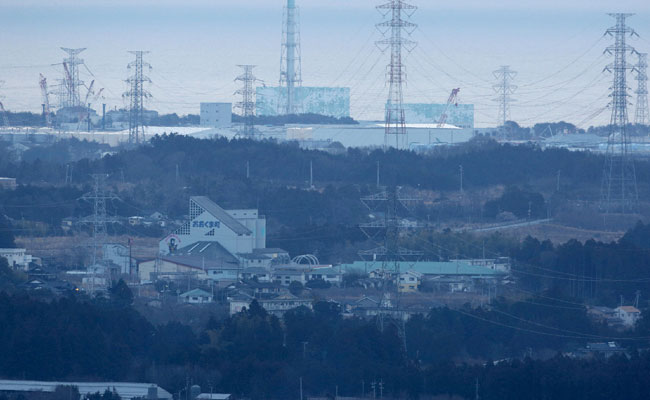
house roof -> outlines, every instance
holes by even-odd
[[[314,274],[329,275],[339,275],[343,273],[337,268],[331,267],[327,267],[325,268],[316,268],[309,271],[308,273],[312,275]]]
[[[301,275],[305,273],[306,272],[305,270],[289,269],[276,269],[272,271],[273,276],[274,275]]]
[[[252,232],[228,213],[228,212],[219,206],[207,197],[203,196],[193,196],[189,199],[200,207],[211,214],[238,235],[250,235]]]
[[[163,260],[199,269],[239,269],[239,260],[217,242],[211,241],[200,241],[179,249],[168,255],[162,257]]]
[[[229,262],[228,260],[218,259],[217,260],[204,258],[196,256],[183,256],[169,255],[161,257],[162,260],[200,270],[217,269],[239,269],[238,263]]]
[[[253,260],[267,260],[271,258],[262,253],[237,253],[237,256],[244,259]]]
[[[232,263],[238,263],[238,259],[218,242],[214,241],[200,241],[176,250],[171,254],[178,256],[196,256],[207,259],[216,260],[221,260]]]
[[[640,313],[640,310],[633,306],[621,306],[616,308],[629,313]]]
[[[426,275],[458,275],[481,276],[496,276],[505,275],[506,273],[502,271],[493,270],[486,267],[476,265],[472,265],[467,262],[458,260],[453,262],[449,261],[445,262],[421,261],[415,262],[399,262],[400,270],[411,270]],[[382,266],[382,261],[369,262],[363,261],[356,261],[350,264],[342,264],[342,269],[346,271],[371,271]]]
[[[232,396],[231,394],[215,393],[201,393],[195,398],[202,400],[227,400]]]
[[[244,269],[240,272],[247,274],[262,274],[267,275],[265,274],[270,274],[270,271],[262,267],[249,267]]]
[[[196,288],[196,289],[191,290],[180,295],[182,297],[209,297],[213,296],[209,293],[201,289]]]
[[[255,248],[257,249],[253,249],[253,253],[257,254],[261,254],[280,253],[289,253],[285,250],[280,248]]]

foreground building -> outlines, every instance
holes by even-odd
[[[155,384],[149,383],[109,382],[67,382],[45,381],[9,380],[0,380],[0,393],[20,393],[26,395],[30,393],[54,393],[57,387],[66,386],[73,386],[77,388],[81,396],[94,394],[99,392],[101,394],[107,391],[115,392],[119,395],[121,399],[130,400],[135,398],[152,400],[157,399],[172,400],[173,396],[169,392]]]

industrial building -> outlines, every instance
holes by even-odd
[[[72,386],[76,387],[82,396],[109,391],[117,393],[121,399],[130,400],[135,398],[152,400],[157,399],[171,400],[173,397],[169,392],[155,384],[149,383],[113,382],[71,382],[41,381],[15,380],[0,380],[0,393],[54,393],[57,387],[64,386],[68,387]]]
[[[199,242],[217,242],[227,251],[232,254],[241,254],[252,253],[254,249],[266,248],[266,221],[264,216],[258,216],[258,210],[252,209],[225,210],[208,198],[203,196],[194,196],[189,199],[189,220],[178,229],[159,242],[159,250],[161,254],[170,254],[182,247],[190,246]]]
[[[159,256],[154,259],[142,261],[139,265],[139,275],[141,280],[148,281],[163,277],[172,277],[177,274],[194,275],[199,279],[209,279],[222,283],[237,281],[241,269],[252,266],[268,267],[274,258],[285,252],[280,249],[266,249],[266,219],[259,215],[256,209],[225,210],[205,196],[196,196],[189,199],[189,219],[180,227],[159,242]]]
[[[410,103],[408,104],[403,104],[405,115],[405,119],[410,124],[428,124],[437,123],[441,118],[446,111],[446,124],[465,129],[474,129],[474,104],[454,104],[450,105],[444,104]]]
[[[212,103],[202,102],[200,105],[200,126],[204,127],[221,128],[229,128],[232,123],[232,103]]]
[[[498,259],[492,264],[486,263],[482,264],[477,260],[454,260],[442,262],[424,261],[399,262],[401,272],[398,276],[397,271],[390,271],[395,266],[389,261],[387,266],[383,266],[381,261],[356,261],[350,264],[343,264],[339,267],[348,273],[355,272],[361,272],[368,273],[370,278],[383,280],[387,279],[395,281],[400,291],[405,292],[411,292],[421,290],[425,287],[429,290],[457,292],[464,292],[473,291],[482,285],[493,285],[504,283],[509,274],[509,265],[504,265]]]
[[[350,88],[346,87],[301,87],[294,88],[294,99],[295,103],[300,105],[300,110],[295,112],[301,114],[306,114],[310,113],[324,115],[338,118],[350,116]],[[265,116],[274,116],[286,114],[283,107],[287,102],[287,89],[284,87],[256,87],[256,110],[258,115]]]

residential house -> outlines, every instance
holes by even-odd
[[[615,309],[617,317],[622,321],[624,327],[629,328],[633,328],[638,320],[640,319],[641,315],[641,311],[636,308],[637,307],[631,306],[620,306]]]
[[[405,272],[399,274],[399,283],[398,288],[400,292],[417,292],[419,289],[423,275],[416,271],[409,270]]]
[[[194,304],[202,304],[211,303],[213,300],[213,295],[203,290],[197,288],[184,293],[179,296],[181,300],[185,303]]]

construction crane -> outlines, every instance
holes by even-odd
[[[43,109],[45,115],[46,125],[48,128],[52,128],[52,122],[50,106],[49,100],[49,96],[47,82],[46,78],[41,74],[39,74],[40,77],[39,82],[41,90],[43,101],[44,111]]]
[[[448,114],[447,114],[452,103],[456,106],[458,106],[458,101],[457,99],[460,88],[455,88],[454,90],[453,88],[449,97],[443,112],[441,115],[437,125],[437,128],[443,128],[447,120]]]
[[[9,123],[8,119],[7,112],[4,107],[3,103],[0,100],[0,113],[2,114],[3,118],[2,120],[5,127],[9,127]]]

